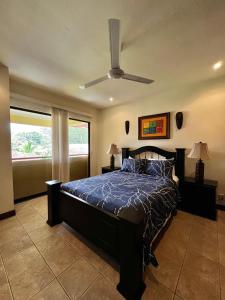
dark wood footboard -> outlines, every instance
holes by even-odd
[[[119,238],[118,249],[119,253],[120,275],[120,281],[117,287],[118,291],[127,299],[132,300],[136,299],[140,299],[146,287],[143,276],[144,276],[143,253],[143,240],[144,224],[134,224],[121,220],[119,227]]]
[[[47,181],[48,191],[48,218],[47,223],[51,226],[61,223],[63,221],[87,238],[95,244],[103,249],[117,260],[120,266],[120,281],[117,287],[118,291],[128,300],[136,300],[141,299],[145,286],[143,279],[143,240],[144,224],[134,224],[119,218],[112,214],[105,212],[74,196],[61,190],[60,189],[61,182],[57,181]]]

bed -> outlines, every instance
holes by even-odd
[[[157,261],[154,255],[154,247],[163,231],[176,210],[175,195],[176,189],[174,181],[163,178],[158,178],[149,180],[149,176],[145,174],[132,174],[128,172],[115,171],[110,173],[64,184],[55,180],[47,182],[48,190],[48,219],[47,223],[51,226],[65,222],[98,246],[102,248],[117,260],[120,266],[120,281],[117,286],[118,291],[127,299],[131,300],[136,299],[140,299],[145,289],[145,285],[143,280],[144,270],[144,266],[150,262],[157,265]],[[122,148],[122,160],[129,158],[133,158],[151,152],[166,158],[175,160],[175,173],[181,183],[184,178],[184,155],[185,149],[180,148],[173,152],[168,151],[152,146],[147,146],[132,150],[126,148]]]

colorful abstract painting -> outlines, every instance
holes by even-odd
[[[154,115],[139,117],[138,121],[139,129],[138,127],[139,133],[138,138],[141,139],[166,139],[170,138],[170,113],[161,113],[163,114],[158,114]]]

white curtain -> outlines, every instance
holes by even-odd
[[[68,132],[68,112],[64,110],[56,108],[52,108],[52,179],[61,181],[65,182],[69,181],[70,175],[69,166],[70,168],[69,161],[69,155]]]

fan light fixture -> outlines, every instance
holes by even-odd
[[[120,48],[120,20],[116,19],[109,19],[109,38],[110,42],[111,64],[111,68],[108,73],[104,76],[97,79],[89,82],[85,84],[78,86],[82,89],[84,89],[92,86],[102,82],[109,79],[123,79],[141,83],[148,84],[154,82],[153,80],[130,74],[125,73],[120,67],[119,60],[121,46]]]
[[[220,69],[223,64],[223,62],[221,61],[216,62],[215,65],[214,63],[212,67],[215,71],[216,70]]]

